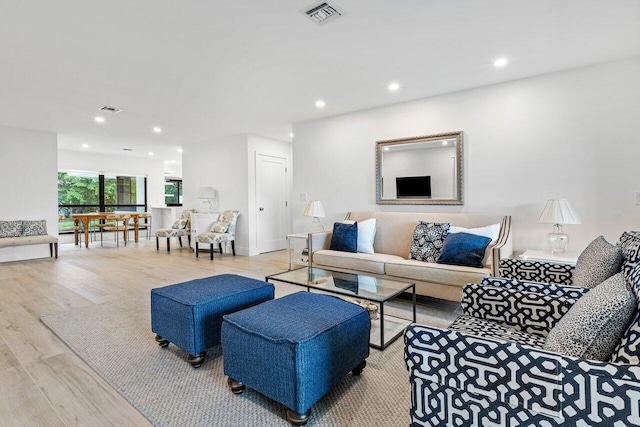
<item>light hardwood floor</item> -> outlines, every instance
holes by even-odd
[[[142,240],[136,244],[129,244],[126,248],[92,243],[88,249],[71,243],[60,245],[60,258],[0,263],[0,426],[61,426],[92,425],[144,426],[150,424],[146,419],[51,332],[40,320],[41,315],[75,309],[128,298],[147,292],[152,288],[222,273],[240,274],[258,279],[287,269],[286,253],[282,251],[251,257],[216,255],[213,263],[205,253],[197,260],[191,250],[173,245],[170,254],[163,249],[155,251],[155,241]],[[456,305],[444,303],[443,321],[455,318]],[[276,297],[301,289],[294,286],[277,284]],[[417,319],[430,323],[432,314],[426,313]]]

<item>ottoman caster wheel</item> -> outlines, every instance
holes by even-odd
[[[366,360],[362,362],[352,370],[352,375],[355,376],[359,376],[362,372],[363,370],[366,366]]]
[[[188,357],[188,361],[190,365],[194,368],[199,368],[202,364],[205,358],[206,354],[207,353],[203,351],[195,355],[190,354]]]
[[[287,420],[293,425],[298,426],[305,425],[308,421],[311,415],[311,408],[306,411],[307,412],[302,413],[298,413],[287,409]]]
[[[242,394],[246,387],[244,383],[237,381],[234,379],[230,377],[229,376],[227,382],[229,386],[234,394]]]
[[[169,344],[170,342],[159,335],[156,335],[155,339],[158,344],[161,348],[166,348]]]

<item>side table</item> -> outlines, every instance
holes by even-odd
[[[311,259],[309,255],[309,251],[310,233],[295,233],[286,235],[288,243],[288,269],[291,270],[293,265],[311,267]]]
[[[567,264],[575,266],[579,255],[579,253],[573,252],[566,252],[562,254],[553,254],[549,251],[535,250],[528,249],[518,257],[520,258],[518,259],[525,260],[547,262],[559,264]]]

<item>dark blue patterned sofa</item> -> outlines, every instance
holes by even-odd
[[[538,266],[527,265],[526,272],[502,269],[519,278],[486,278],[481,283],[464,286],[462,293],[462,314],[447,330],[413,323],[405,331],[405,361],[411,376],[411,426],[640,426],[640,315],[638,311],[640,292],[640,233],[625,233],[618,244],[625,257],[616,274],[592,288],[573,286],[573,268],[548,272]],[[580,317],[567,321],[578,307],[593,311],[591,319]],[[542,280],[549,274],[562,284],[530,282],[522,278]],[[573,331],[592,326],[588,340]],[[581,356],[575,357],[575,348],[582,345]],[[566,333],[559,341],[558,333]]]

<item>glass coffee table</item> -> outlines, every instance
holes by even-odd
[[[416,300],[415,283],[405,282],[379,278],[367,275],[338,272],[314,267],[305,267],[277,274],[266,276],[265,281],[277,281],[306,287],[308,292],[312,289],[360,299],[379,304],[379,321],[371,321],[371,327],[370,346],[382,350],[402,335],[404,328],[412,322],[416,322]],[[409,290],[412,294],[412,306],[413,316],[412,321],[389,315],[385,315],[384,307],[386,303],[405,292]]]

